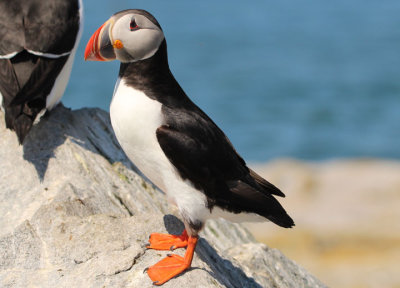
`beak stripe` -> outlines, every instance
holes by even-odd
[[[96,58],[97,58],[102,61],[106,61],[105,60],[100,54],[100,50],[99,43],[100,45],[99,36],[101,31],[105,24],[105,22],[96,32],[94,35],[95,35],[94,44],[92,47],[93,48],[94,46],[94,51],[92,52]]]
[[[94,60],[105,61],[105,59],[101,56],[99,46],[99,36],[102,30],[102,29],[107,22],[106,22],[98,29],[96,31],[92,36],[88,42],[88,43],[85,49],[85,53],[84,56],[85,60]]]

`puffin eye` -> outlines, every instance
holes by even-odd
[[[134,18],[132,18],[130,24],[130,31],[134,31],[139,29],[139,27],[136,22]]]

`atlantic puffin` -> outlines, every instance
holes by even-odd
[[[15,131],[21,145],[36,119],[45,112],[50,110],[58,104],[66,88],[70,75],[75,54],[83,27],[83,11],[82,0],[14,0],[10,1],[0,0],[0,106],[5,114],[6,127]]]
[[[144,10],[131,9],[117,12],[95,32],[87,43],[84,56],[85,60],[106,61],[118,59],[121,63],[118,77],[110,107],[111,123],[122,149],[137,168],[165,193],[169,201],[177,206],[185,227],[182,235],[174,235],[154,233],[150,235],[148,249],[171,250],[182,247],[187,247],[184,257],[171,254],[146,270],[154,285],[161,285],[190,267],[199,234],[207,219],[215,217],[224,217],[231,220],[269,220],[278,225],[287,228],[294,226],[294,222],[274,196],[285,196],[279,189],[249,168],[220,128],[197,106],[188,97],[175,79],[169,68],[166,39],[159,23],[150,13]]]

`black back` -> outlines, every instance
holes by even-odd
[[[25,49],[41,52],[56,54],[60,54],[69,51],[73,48],[79,28],[80,19],[79,16],[79,0],[13,0],[0,0],[0,55],[5,55],[14,52],[19,52]]]
[[[15,130],[21,144],[29,131],[38,113],[46,107],[46,98],[51,91],[58,75],[64,66],[69,56],[67,55],[54,59],[33,55],[27,51],[30,50],[41,53],[48,53],[58,55],[70,52],[76,42],[80,21],[78,0],[51,0],[46,1],[36,0],[15,0],[11,1],[0,0],[0,48],[0,55],[4,56],[18,51],[17,55],[9,59],[0,59],[0,93],[2,94],[7,128]]]
[[[215,205],[234,213],[245,212],[256,213],[265,217],[277,224],[284,227],[290,227],[294,225],[293,221],[279,203],[272,195],[285,196],[280,190],[248,168],[245,162],[237,153],[229,140],[218,126],[199,108],[188,98],[171,73],[168,65],[166,41],[164,40],[156,54],[148,59],[131,63],[122,63],[119,76],[124,79],[127,85],[142,91],[149,97],[162,103],[162,108],[165,124],[156,130],[157,138],[163,151],[175,167],[182,178],[190,180],[195,187],[206,194],[208,201],[208,206],[211,211]]]

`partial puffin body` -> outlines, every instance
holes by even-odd
[[[0,52],[0,105],[5,114],[6,127],[15,131],[21,144],[29,131],[38,115],[45,109],[50,110],[58,104],[66,88],[71,71],[74,58],[83,27],[83,11],[82,0],[53,0],[49,1],[33,0],[26,1],[22,0],[0,0]]]
[[[144,10],[126,10],[115,14],[96,31],[88,42],[85,52],[85,59],[105,61],[117,59],[122,62],[110,109],[110,117],[117,139],[131,161],[156,185],[167,194],[168,199],[177,206],[185,225],[185,231],[179,236],[160,234],[151,234],[149,248],[162,250],[188,247],[184,258],[173,254],[146,270],[154,283],[160,285],[188,268],[191,263],[199,232],[207,219],[220,216],[236,221],[269,220],[280,226],[288,228],[295,224],[274,196],[285,196],[280,190],[247,167],[245,162],[238,154],[227,137],[205,113],[190,100],[172,75],[168,65],[166,40],[160,26],[155,18]],[[237,216],[245,215],[244,219]]]

